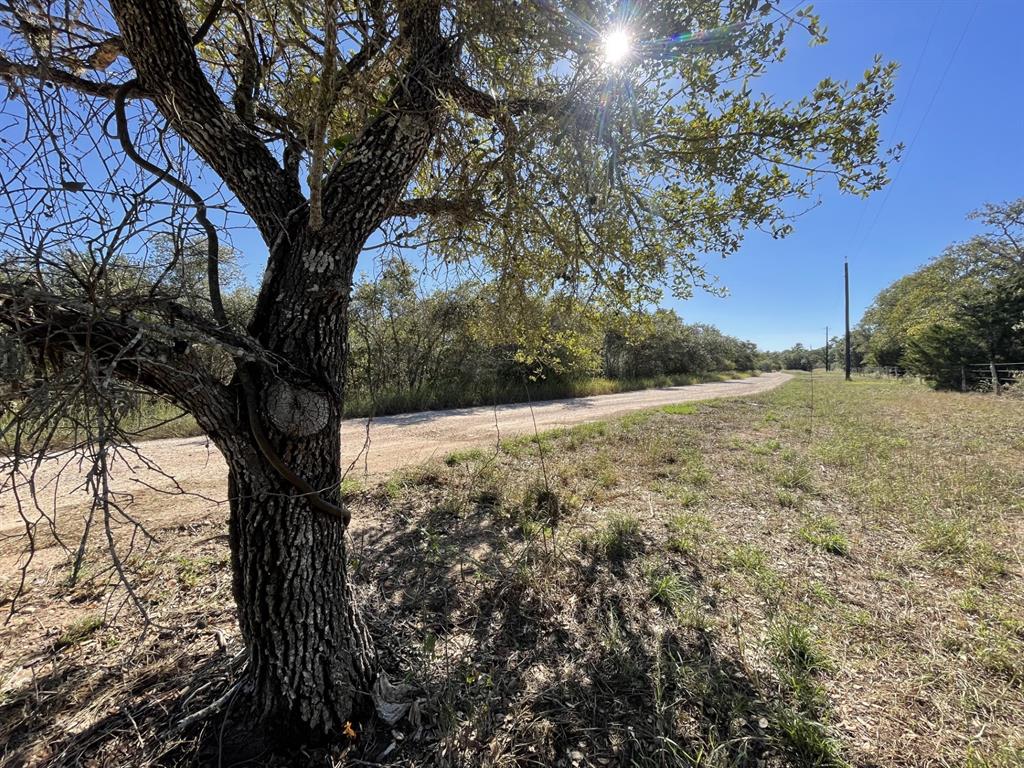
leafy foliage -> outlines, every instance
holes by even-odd
[[[950,388],[961,384],[961,365],[971,382],[990,373],[980,363],[1019,362],[1024,351],[1024,198],[1001,205],[989,205],[971,215],[986,224],[989,231],[968,241],[952,245],[938,258],[884,290],[865,314],[861,325],[869,335],[868,348],[869,361],[882,365],[898,365]]]
[[[422,286],[427,277],[399,258],[389,262],[378,277],[361,281],[354,289],[350,311],[349,346],[348,413],[383,412],[522,400],[538,391],[556,393],[573,389],[569,384],[601,375],[616,380],[637,380],[679,375],[754,370],[757,354],[755,345],[726,335],[710,325],[684,323],[673,311],[661,310],[634,318],[627,333],[614,326],[605,330],[599,317],[581,322],[577,313],[558,301],[535,300],[536,313],[548,318],[531,330],[532,339],[519,343],[494,343],[492,333],[480,326],[480,317],[489,317],[501,300],[491,286],[470,281],[448,288]]]

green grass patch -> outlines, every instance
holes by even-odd
[[[650,565],[645,570],[645,577],[648,589],[648,593],[651,599],[674,612],[678,610],[690,596],[690,588],[688,584],[680,575],[673,571],[659,566]]]
[[[451,452],[445,456],[444,462],[447,466],[452,467],[485,461],[489,455],[483,450],[479,448],[472,448],[463,450]]]
[[[823,517],[815,517],[807,521],[799,530],[800,537],[807,542],[831,554],[846,556],[850,555],[850,543],[839,527],[838,523],[831,517],[825,516]]]
[[[778,663],[787,670],[803,675],[808,675],[829,671],[832,667],[810,627],[792,618],[780,620],[771,625],[768,637],[768,646]]]
[[[639,519],[632,515],[621,513],[610,516],[599,529],[584,537],[583,541],[586,549],[594,555],[611,561],[620,562],[636,556],[642,551],[643,545],[640,534],[641,528]]]
[[[78,644],[87,639],[103,627],[105,622],[101,616],[97,615],[90,615],[78,620],[74,622],[65,629],[58,638],[56,642],[56,647],[61,648],[67,648]]]
[[[692,554],[696,552],[702,539],[712,530],[711,522],[706,516],[694,513],[684,513],[674,514],[670,519],[667,526],[669,531],[668,548],[673,551],[684,554]]]
[[[691,415],[697,413],[698,409],[698,404],[694,403],[680,403],[663,406],[659,409],[664,413],[672,415]]]

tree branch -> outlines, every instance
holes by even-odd
[[[343,225],[353,229],[354,239],[363,240],[380,224],[403,191],[433,139],[439,116],[438,94],[447,75],[455,67],[455,48],[440,33],[440,3],[421,0],[399,8],[400,34],[409,46],[409,53],[402,77],[381,112],[339,158],[323,182],[323,217],[326,227]],[[358,201],[358,218],[351,218],[352,201]],[[355,267],[353,263],[344,265],[344,271],[349,272]]]
[[[234,413],[234,399],[227,388],[216,379],[188,353],[188,329],[167,328],[172,335],[167,341],[158,340],[149,328],[149,323],[134,323],[128,315],[118,318],[98,312],[94,306],[77,307],[75,302],[41,289],[35,289],[23,284],[0,284],[0,325],[9,328],[25,346],[43,351],[48,355],[85,354],[101,365],[111,366],[119,378],[139,384],[175,402],[193,414],[202,428],[213,437],[238,432]]]
[[[121,30],[126,52],[136,70],[140,81],[160,111],[175,129],[224,180],[246,209],[268,244],[272,244],[284,227],[289,213],[305,202],[297,181],[284,171],[258,136],[221,102],[199,65],[181,8],[176,0],[111,0],[112,11]]]
[[[70,88],[85,95],[113,100],[117,96],[119,85],[114,83],[93,81],[66,71],[47,66],[41,62],[36,65],[20,63],[12,61],[0,54],[0,78],[7,79],[18,77],[31,78]],[[138,91],[133,91],[133,95],[139,95]]]
[[[505,116],[518,116],[526,114],[540,114],[552,116],[558,116],[567,112],[566,105],[544,98],[529,98],[499,99],[472,86],[459,77],[453,76],[447,84],[447,91],[457,104],[473,114],[492,120]]]
[[[423,215],[447,215],[457,219],[473,218],[484,213],[485,209],[483,201],[477,198],[456,198],[452,199],[437,197],[402,199],[393,205],[389,212],[389,216],[412,217]]]

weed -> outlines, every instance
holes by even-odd
[[[544,526],[557,526],[562,517],[567,513],[568,507],[560,494],[556,491],[550,489],[543,483],[537,482],[529,485],[524,491],[518,518],[519,522],[528,521],[539,523]]]
[[[104,621],[102,617],[97,615],[90,615],[76,621],[67,627],[57,640],[56,645],[57,648],[64,648],[76,645],[82,642],[104,626]]]
[[[521,519],[518,524],[519,529],[524,539],[531,540],[545,537],[550,533],[551,528],[536,520],[528,519]]]
[[[202,580],[205,576],[209,566],[209,561],[203,558],[193,558],[186,556],[180,556],[177,560],[175,570],[177,579],[182,586],[187,589],[193,589],[200,584]]]
[[[775,481],[784,488],[793,491],[798,490],[806,492],[814,492],[814,483],[813,470],[804,460],[794,459],[790,463],[778,470],[775,474]]]
[[[768,645],[781,665],[801,675],[806,675],[826,671],[831,667],[827,658],[821,650],[811,629],[793,618],[779,620],[770,626],[768,640]]]
[[[692,513],[678,513],[669,520],[668,527],[670,534],[668,542],[669,549],[684,554],[693,554],[698,547],[698,543],[702,535],[711,531],[711,524],[709,519],[703,515]]]
[[[704,488],[711,484],[713,477],[712,473],[708,469],[702,465],[687,467],[685,475],[685,480],[695,487]]]
[[[973,746],[969,746],[963,768],[1020,768],[1024,763],[1024,746],[1014,746],[1008,744],[987,749],[983,751]]]
[[[349,501],[359,494],[363,489],[362,484],[358,478],[354,477],[344,477],[339,488],[340,495],[343,501]]]
[[[802,766],[826,768],[839,768],[848,765],[843,758],[840,744],[830,733],[828,728],[813,716],[790,707],[781,707],[772,719],[778,734],[779,747],[793,760],[793,764]]]
[[[596,555],[612,561],[623,561],[636,555],[642,550],[642,541],[640,537],[640,520],[634,516],[626,514],[617,514],[609,517],[602,527],[585,538],[584,543],[587,549]]]
[[[678,404],[672,404],[661,407],[660,410],[664,413],[672,415],[691,415],[697,413],[698,409],[698,405],[694,403],[680,403]]]
[[[658,411],[650,410],[639,410],[622,417],[619,422],[624,431],[632,431],[644,426],[652,421]]]
[[[467,500],[460,495],[453,495],[442,499],[433,506],[426,514],[426,519],[442,525],[447,521],[453,518],[458,519],[464,517],[468,511],[468,507]]]
[[[589,472],[593,477],[600,488],[608,490],[617,486],[620,480],[620,476],[619,471],[612,459],[605,452],[600,452],[594,458],[591,464],[588,468]]]
[[[748,573],[754,573],[766,567],[767,559],[766,555],[763,550],[753,545],[743,544],[726,553],[727,562],[733,569]]]
[[[963,558],[970,551],[971,543],[971,533],[968,525],[964,520],[941,521],[936,520],[929,523],[923,536],[922,547],[926,552],[958,560]]]
[[[980,624],[959,632],[947,634],[943,639],[943,644],[946,649],[959,657],[966,657],[986,672],[1002,679],[1012,685],[1024,684],[1024,643],[1019,636],[996,623],[984,620]]]
[[[776,501],[782,508],[795,509],[799,509],[802,505],[802,497],[798,494],[786,489],[775,489],[775,495]]]
[[[749,544],[743,544],[735,548],[727,551],[725,555],[725,562],[731,568],[744,574],[750,579],[759,595],[773,604],[778,602],[782,597],[785,587],[785,583],[779,574],[769,566],[766,553],[757,547]]]
[[[445,455],[444,462],[447,466],[452,467],[477,462],[481,462],[487,459],[487,454],[482,449],[476,448],[455,451]]]
[[[826,516],[811,519],[799,529],[799,535],[807,542],[829,553],[846,557],[850,552],[850,543],[840,529],[837,522],[833,518]]]
[[[824,605],[830,608],[834,608],[839,602],[835,595],[830,591],[826,585],[818,581],[813,581],[808,587],[808,594],[814,597]]]
[[[564,444],[568,449],[573,451],[577,450],[586,444],[600,437],[607,435],[609,428],[607,422],[601,421],[582,423],[565,431],[564,439]]]
[[[674,612],[678,610],[690,595],[690,590],[688,585],[676,572],[648,564],[644,571],[650,598]]]
[[[696,490],[684,484],[670,480],[663,480],[654,485],[654,489],[659,493],[683,507],[691,507],[701,500],[701,494]]]
[[[772,455],[781,449],[781,444],[779,440],[775,439],[770,439],[762,442],[750,444],[747,449],[755,455],[766,456]]]
[[[387,501],[392,501],[398,498],[401,494],[403,486],[401,480],[397,477],[389,477],[386,481],[382,483],[375,489],[377,494]]]
[[[443,487],[447,482],[444,471],[439,471],[438,465],[426,464],[416,467],[408,468],[398,472],[395,479],[399,484],[416,487]]]
[[[652,465],[676,464],[680,459],[678,447],[668,436],[658,434],[649,436],[644,445],[644,453],[648,462]]]

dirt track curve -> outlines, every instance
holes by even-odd
[[[772,373],[752,378],[579,398],[536,402],[532,405],[518,404],[455,409],[374,418],[370,424],[368,452],[363,450],[367,440],[367,423],[365,419],[346,420],[341,428],[345,467],[355,462],[352,471],[374,475],[439,457],[456,450],[486,445],[516,434],[531,433],[535,426],[540,431],[608,418],[631,411],[682,402],[751,395],[772,389],[790,378],[790,374]]]
[[[537,402],[532,406],[519,404],[447,410],[375,418],[367,426],[367,419],[345,420],[342,429],[344,466],[351,467],[350,475],[361,478],[382,474],[469,447],[494,445],[498,439],[535,430],[544,430],[607,418],[634,410],[681,402],[752,395],[774,388],[790,378],[789,374],[773,373],[754,378],[572,399]],[[204,437],[153,440],[138,446],[149,467],[138,457],[126,454],[111,467],[111,488],[132,495],[131,513],[152,529],[187,525],[226,508],[226,465],[216,448]],[[66,456],[42,463],[35,480],[40,504],[47,512],[67,521],[80,520],[91,499],[83,490],[83,466]],[[8,491],[0,495],[0,565],[6,567],[22,550],[16,534],[25,530],[15,495]],[[22,511],[30,518],[38,517],[22,488]]]

